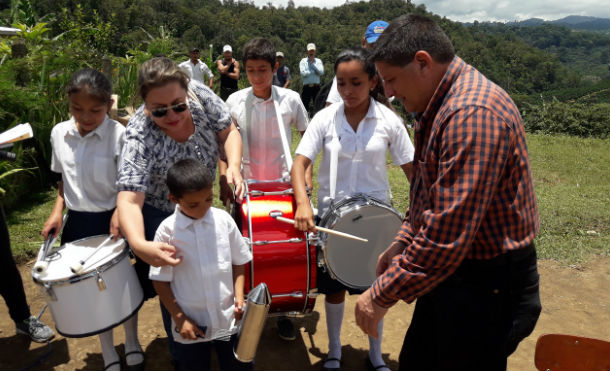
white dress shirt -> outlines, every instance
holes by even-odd
[[[191,79],[198,81],[207,85],[204,79],[204,75],[207,75],[209,80],[214,77],[213,73],[205,63],[200,60],[197,64],[193,64],[190,59],[179,64],[179,67],[185,71],[189,75]]]
[[[244,141],[248,146],[248,151],[243,152],[243,175],[246,180],[268,180],[289,179],[290,169],[287,169],[275,109],[274,103],[271,97],[267,101],[252,95],[251,122],[247,125],[246,113],[248,100],[248,96],[252,91],[251,87],[231,94],[226,102],[229,107],[232,116],[238,125],[242,138],[247,137]],[[308,124],[308,115],[298,93],[289,89],[273,86],[272,88],[277,94],[279,107],[283,121],[285,134],[289,143],[291,139],[291,124],[300,132],[306,131]]]
[[[175,326],[172,319],[172,329],[176,342],[189,343],[212,340],[217,337],[223,337],[236,332],[236,327],[232,325],[235,298],[232,271],[232,265],[244,265],[253,258],[249,248],[231,216],[223,210],[212,207],[203,218],[193,219],[183,214],[177,205],[174,213],[163,221],[157,229],[154,240],[170,244],[178,248],[182,261],[176,266],[150,267],[149,279],[159,281],[170,282],[170,286],[178,304],[187,316],[201,326],[207,326],[206,338],[193,340],[184,339],[174,330]]]
[[[117,184],[116,186],[119,158],[124,142],[125,127],[106,116],[105,120],[94,130],[83,137],[79,132],[73,118],[55,125],[52,130],[50,139],[52,148],[51,170],[62,174],[64,197],[67,208],[74,211],[99,212],[110,210],[116,206]]]
[[[336,103],[322,110],[315,115],[297,148],[296,153],[305,156],[313,162],[319,152],[323,149],[323,157],[320,163],[318,173],[318,203],[319,215],[323,215],[330,204],[330,145],[333,135],[335,118],[339,119],[338,128],[339,149],[335,202],[360,192],[388,202],[390,186],[387,178],[386,161],[386,153],[388,149],[395,165],[402,165],[413,161],[414,149],[402,120],[387,107],[371,98],[370,106],[366,115],[359,124],[356,133],[345,119],[343,103]]]

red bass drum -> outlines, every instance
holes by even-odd
[[[253,259],[246,271],[245,291],[247,292],[260,283],[266,283],[270,291],[272,299],[269,314],[297,315],[311,312],[315,303],[316,291],[316,246],[308,242],[306,234],[295,229],[293,225],[276,220],[269,214],[281,212],[281,216],[293,219],[296,205],[290,183],[247,183],[246,198],[238,209],[237,217],[243,236],[247,238],[253,254]]]

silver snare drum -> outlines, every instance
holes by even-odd
[[[131,317],[143,304],[143,292],[135,271],[128,256],[128,249],[123,239],[104,244],[96,254],[87,261],[80,274],[74,274],[69,268],[86,257],[109,236],[101,235],[86,238],[67,243],[52,251],[47,258],[48,266],[43,274],[32,271],[33,279],[41,288],[45,295],[45,299],[50,309],[57,331],[65,337],[83,337],[101,333],[116,326]]]
[[[325,266],[331,276],[348,287],[358,289],[368,289],[376,278],[376,266],[379,255],[385,251],[393,241],[402,223],[402,217],[399,212],[379,199],[362,194],[358,194],[342,200],[329,208],[321,219],[320,226],[366,238],[370,242],[366,243],[351,240],[320,232],[319,239],[323,254],[319,254],[324,260],[318,264]]]

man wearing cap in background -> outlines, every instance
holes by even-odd
[[[388,25],[388,23],[382,20],[377,20],[369,24],[361,41],[363,48],[372,48],[374,44],[385,29]],[[337,81],[335,76],[332,85],[326,98],[326,106],[330,105],[330,104],[343,101],[338,92],[337,87]]]
[[[178,65],[183,70],[189,75],[192,80],[196,80],[205,85],[204,76],[207,75],[209,79],[208,87],[212,88],[214,80],[214,76],[212,72],[208,66],[199,59],[200,52],[198,48],[192,48],[189,53],[189,60],[183,62]]]
[[[324,67],[322,61],[315,57],[316,47],[312,42],[307,45],[307,56],[301,60],[299,66],[302,79],[303,88],[301,96],[302,101],[305,107],[308,110],[310,118],[313,114],[313,107],[310,107],[310,102],[312,103],[320,89],[320,78],[324,73]]]
[[[284,53],[279,50],[276,54],[276,59],[278,63],[278,68],[274,76],[273,80],[273,84],[280,87],[287,88],[289,87],[291,81],[291,77],[289,68],[284,64]]]
[[[227,44],[223,48],[223,58],[218,60],[217,61],[217,68],[220,74],[220,98],[225,101],[230,95],[238,90],[239,70],[239,62],[233,58],[231,46]]]

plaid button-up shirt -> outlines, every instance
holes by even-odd
[[[511,250],[525,247],[531,244],[539,228],[538,213],[522,121],[517,108],[506,92],[456,56],[450,65],[424,112],[418,119],[415,129],[415,146],[414,177],[410,193],[410,207],[395,241],[404,244],[403,253],[395,257],[389,268],[372,285],[371,294],[374,301],[385,308],[401,299],[409,303],[431,290],[455,271],[464,259],[490,259]]]

